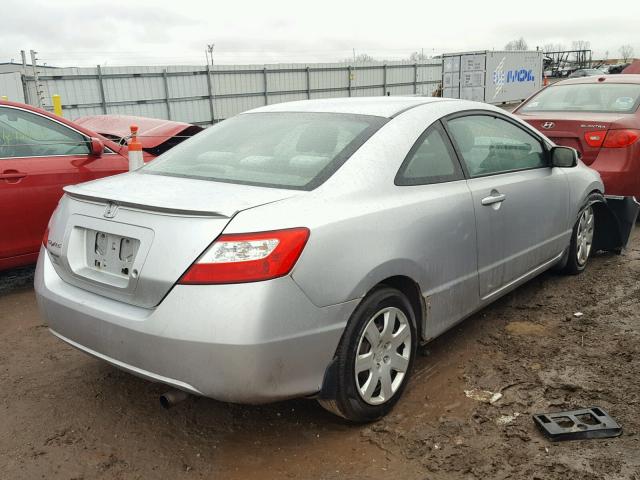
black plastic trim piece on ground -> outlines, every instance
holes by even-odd
[[[592,407],[586,409],[533,415],[533,420],[543,433],[547,437],[552,441],[575,440],[616,437],[622,434],[622,427],[600,407]]]

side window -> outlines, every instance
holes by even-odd
[[[400,169],[395,180],[395,185],[417,185],[437,183],[462,179],[463,176],[458,162],[442,127],[438,123],[425,131],[411,149]]]
[[[519,170],[543,167],[547,166],[546,156],[540,141],[521,128],[501,118],[484,115],[471,115],[452,119],[447,122],[449,129],[462,156],[471,177],[481,176]]]
[[[0,158],[60,155],[81,155],[89,153],[89,146],[85,137],[81,134],[48,118],[29,112],[14,108],[0,107]]]

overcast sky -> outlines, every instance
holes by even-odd
[[[631,44],[640,58],[640,0],[594,1],[537,0],[433,1],[393,1],[387,2],[344,0],[303,1],[201,0],[110,0],[2,0],[0,20],[0,62],[20,59],[20,50],[37,50],[40,61],[57,66],[178,64],[205,64],[205,44],[215,43],[214,60],[218,64],[340,61],[352,56],[354,47],[357,54],[366,53],[380,59],[405,59],[414,51],[424,50],[426,56],[457,51],[503,48],[508,41],[523,36],[531,49],[551,42],[570,47],[573,40],[588,40],[597,58],[608,52],[609,58],[618,58],[621,44]]]

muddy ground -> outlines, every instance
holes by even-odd
[[[568,278],[546,273],[471,318],[425,348],[403,399],[388,418],[367,426],[352,426],[326,413],[312,401],[300,400],[259,407],[230,405],[195,397],[168,411],[160,408],[157,397],[167,389],[116,370],[61,343],[40,325],[28,269],[0,276],[0,478],[5,479],[212,479],[340,479],[393,478],[429,480],[444,479],[640,479],[640,229],[636,228],[631,246],[625,256],[597,255],[583,275]],[[624,426],[623,436],[612,439],[550,443],[535,429],[530,414],[594,405],[604,408]],[[504,396],[492,405],[468,398],[463,391],[474,389],[500,392]]]

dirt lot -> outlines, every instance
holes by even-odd
[[[230,405],[194,397],[169,411],[161,410],[157,398],[165,389],[119,371],[65,346],[40,325],[27,269],[0,277],[0,479],[97,479],[212,478],[234,479],[271,478],[332,479],[342,478],[463,479],[640,479],[640,229],[636,229],[630,249],[624,256],[598,255],[585,274],[577,277],[541,276],[467,321],[424,349],[404,398],[388,418],[367,426],[351,426],[322,411],[313,401],[301,400],[260,407]],[[550,443],[535,429],[529,414],[599,405],[624,425],[624,436],[613,439]],[[503,393],[502,399],[492,405],[467,398],[464,391],[476,388]]]

